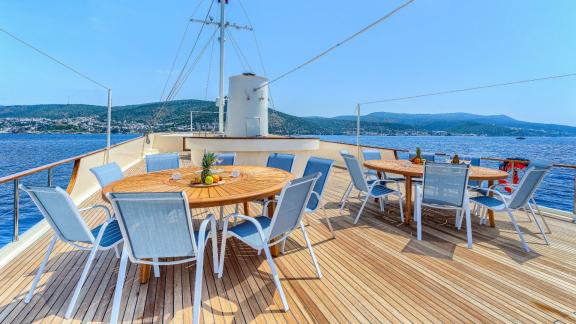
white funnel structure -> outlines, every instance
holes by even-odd
[[[229,94],[228,98],[225,135],[235,137],[243,137],[268,136],[268,86],[263,86],[269,79],[251,74],[236,75],[229,78]]]

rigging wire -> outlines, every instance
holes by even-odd
[[[0,27],[0,31],[24,45],[30,48],[44,56],[60,65],[73,72],[79,76],[107,90],[111,89],[109,87],[97,81],[73,67],[63,62],[51,55],[43,51],[29,43],[17,36]]]
[[[193,53],[197,46],[198,42],[206,24],[202,24],[194,42],[193,46],[190,51],[184,64],[181,69],[179,74],[175,81],[175,82],[171,90],[166,97],[165,101],[169,101],[170,99],[174,97],[174,91],[179,85],[182,81],[182,77],[185,72]],[[205,16],[204,21],[207,21],[214,3],[216,1],[212,0],[208,9]]]
[[[189,77],[192,72],[197,65],[209,46],[214,40],[218,29],[214,29],[214,31],[204,46],[200,51],[195,59],[189,67],[186,73],[182,79],[182,81],[175,90],[174,92],[174,96],[176,96],[178,92],[179,92],[186,81]]]
[[[408,96],[369,101],[358,103],[361,105],[365,105],[395,101],[398,101],[425,97],[443,95],[462,92],[472,91],[484,89],[528,83],[547,80],[563,78],[576,76],[576,72],[567,74],[548,76],[530,79],[520,80],[509,82],[491,84],[472,87],[442,91]]]
[[[244,70],[247,71],[253,71],[253,69],[250,64],[248,60],[242,51],[239,45],[235,39],[232,35],[232,33],[228,30],[226,30],[226,32],[231,41],[231,42],[236,53]]]
[[[208,69],[207,73],[207,77],[205,91],[205,100],[209,99],[208,98],[209,86],[211,74],[212,65],[214,48],[215,41],[215,37],[212,41],[210,53]]]
[[[190,26],[191,25],[191,21],[189,18],[188,20],[178,46],[170,68],[169,73],[164,83],[160,98],[161,102],[163,98],[170,80],[178,58],[179,56],[185,40]],[[192,12],[191,17],[193,17],[196,13],[200,7],[204,0],[200,0],[197,5]]]
[[[254,89],[254,91],[271,84],[289,75],[314,62],[331,52],[342,45],[343,45],[350,41],[384,21],[400,11],[415,1],[416,0],[408,0],[408,1],[397,7],[383,16],[348,37],[325,50],[301,64],[284,73],[273,79]]]

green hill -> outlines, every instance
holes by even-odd
[[[463,113],[439,114],[402,114],[383,112],[378,112],[362,116],[362,134],[408,135],[421,134],[462,134],[496,136],[576,136],[576,127],[525,122],[513,119],[505,115],[485,116]],[[188,130],[190,126],[190,111],[197,111],[193,116],[195,128],[208,128],[217,123],[217,110],[214,102],[199,100],[178,100],[165,103],[148,103],[113,107],[113,123],[116,132],[169,131]],[[350,134],[356,132],[356,116],[340,116],[332,118],[316,117],[298,117],[274,110],[269,110],[269,129],[270,133],[292,135]],[[11,118],[44,118],[54,120],[83,117],[92,117],[102,123],[106,120],[106,107],[93,105],[73,104],[44,104],[42,105],[26,105],[0,106],[0,119]],[[40,131],[89,131],[71,127],[63,127],[61,122],[56,126],[39,127]],[[98,131],[102,130],[102,125],[92,128]]]

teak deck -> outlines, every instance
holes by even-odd
[[[295,233],[287,246],[286,254],[276,259],[291,311],[284,312],[264,258],[236,240],[229,241],[223,279],[217,279],[213,272],[210,252],[205,263],[201,320],[206,323],[255,322],[261,323],[312,322],[576,322],[576,246],[575,225],[550,218],[552,246],[545,246],[534,225],[523,213],[517,216],[533,252],[524,253],[509,221],[502,215],[497,214],[497,227],[479,226],[476,218],[473,229],[475,244],[471,251],[465,247],[465,231],[458,232],[453,226],[454,217],[429,210],[425,211],[424,240],[419,242],[415,240],[414,228],[400,224],[396,202],[387,203],[385,214],[380,213],[377,203],[370,202],[358,224],[353,226],[350,211],[355,215],[359,207],[358,200],[354,198],[341,216],[337,204],[349,180],[345,170],[335,169],[325,196],[326,208],[336,231],[337,239],[333,239],[318,213],[310,216],[308,230],[324,276],[318,280],[301,234]],[[57,245],[32,301],[27,305],[22,302],[53,234],[49,233],[0,271],[0,323],[63,322],[105,322],[109,319],[118,263],[113,251],[99,254],[80,298],[72,320],[64,320],[63,315],[88,253],[76,251],[61,243]],[[125,322],[150,323],[164,322],[191,323],[194,264],[161,267],[161,278],[151,278],[148,284],[139,285],[137,266],[129,266],[123,298],[121,316]],[[103,215],[93,212],[86,217],[92,225],[102,219]],[[95,193],[85,205],[101,202],[100,193]],[[133,175],[142,171],[144,166],[140,165],[130,170]],[[202,218],[207,210],[195,211],[195,217]],[[212,212],[219,215],[216,207]]]

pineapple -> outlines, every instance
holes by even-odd
[[[206,152],[208,153],[204,153],[202,160],[201,167],[202,165],[201,179],[202,183],[206,183],[205,182],[206,177],[211,175],[211,168],[214,163],[217,159],[216,155],[214,153],[210,153]]]
[[[422,162],[421,153],[421,149],[422,148],[418,147],[416,149],[416,155],[413,159],[412,162],[415,164],[421,164]]]
[[[452,160],[452,164],[460,164],[460,162],[458,154],[455,154]]]

